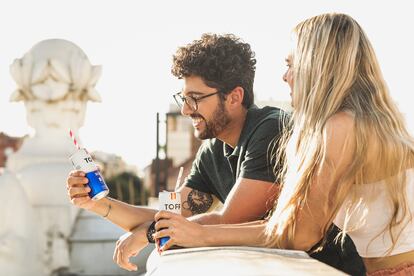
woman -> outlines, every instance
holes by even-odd
[[[390,97],[371,44],[357,22],[347,15],[339,14],[325,14],[305,20],[294,29],[296,36],[296,48],[288,59],[288,70],[284,77],[292,89],[293,117],[293,127],[282,140],[278,159],[285,164],[281,174],[284,184],[276,206],[268,221],[256,222],[244,225],[226,225],[204,226],[191,223],[176,215],[160,211],[156,216],[158,229],[165,228],[156,233],[154,237],[172,236],[162,251],[174,244],[185,246],[248,245],[304,250],[309,251],[324,235],[333,221],[343,230],[342,237],[347,233],[351,236],[366,266],[368,273],[375,275],[398,273],[414,275],[414,176],[414,139],[409,135],[400,113]]]

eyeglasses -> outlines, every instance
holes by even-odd
[[[187,104],[193,112],[197,111],[198,109],[198,102],[201,100],[211,96],[215,95],[219,93],[219,91],[213,93],[197,97],[191,96],[182,96],[182,92],[177,93],[173,95],[174,98],[179,108],[182,108],[184,104]]]

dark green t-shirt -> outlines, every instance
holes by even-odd
[[[234,149],[228,145],[217,139],[210,139],[205,141],[200,148],[193,163],[191,171],[186,181],[186,186],[190,188],[215,195],[221,202],[225,201],[230,191],[234,185],[238,177],[271,182],[275,182],[275,176],[273,172],[273,166],[271,162],[270,153],[271,144],[275,138],[280,135],[283,125],[283,121],[286,117],[286,113],[279,109],[274,107],[269,107],[259,108],[255,106],[248,109],[245,122],[237,145]]]

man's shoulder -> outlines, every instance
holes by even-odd
[[[289,116],[288,113],[281,109],[277,107],[269,106],[263,106],[265,107],[257,108],[258,107],[247,110],[249,114],[250,112],[252,116],[249,117],[256,118],[256,120],[261,120],[261,121],[270,119],[279,120],[284,118],[285,117]]]
[[[198,154],[201,155],[210,155],[216,153],[218,149],[219,150],[223,151],[223,142],[220,140],[216,138],[211,138],[213,139],[208,139],[203,141],[199,149]]]
[[[278,134],[284,126],[286,126],[289,119],[290,114],[277,107],[266,106],[261,108],[252,108],[248,110],[247,118],[245,123],[243,132],[246,137],[253,135],[258,132],[268,133],[273,136]]]

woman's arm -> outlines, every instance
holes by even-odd
[[[325,152],[324,158],[318,169],[317,173],[312,182],[307,198],[307,202],[303,208],[299,210],[296,223],[294,239],[288,246],[289,248],[307,251],[323,238],[324,232],[324,227],[332,223],[331,217],[333,213],[333,200],[337,189],[338,182],[342,177],[353,161],[355,145],[354,118],[350,113],[342,112],[331,117],[327,122],[324,130]]]
[[[67,178],[67,193],[72,204],[80,208],[88,210],[106,218],[126,231],[130,231],[137,226],[145,222],[152,221],[154,216],[157,211],[149,208],[143,207],[135,206],[110,198],[104,198],[97,201],[92,200],[89,196],[90,188],[87,186],[88,180],[85,176],[85,173],[81,171],[72,171]]]

